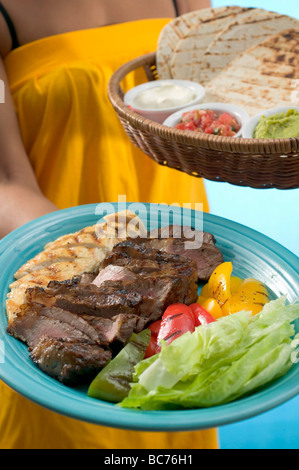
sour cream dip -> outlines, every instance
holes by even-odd
[[[144,109],[164,109],[171,108],[187,104],[193,102],[197,95],[192,89],[181,85],[168,83],[164,83],[159,86],[154,87],[143,90],[138,93],[135,97],[133,101],[133,105],[137,108]]]

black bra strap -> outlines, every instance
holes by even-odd
[[[3,5],[0,2],[0,11],[2,14],[6,22],[9,29],[12,41],[12,49],[15,49],[20,46],[17,36],[15,28],[13,23],[9,15]]]
[[[177,0],[173,0],[173,3],[175,11],[177,18],[179,15],[179,9],[177,4]]]

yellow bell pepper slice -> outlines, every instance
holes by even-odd
[[[230,281],[230,289],[231,295],[235,294],[239,287],[240,287],[244,280],[242,278],[234,276],[231,276]],[[208,298],[210,294],[209,284],[207,283],[202,287],[200,295],[202,297]]]
[[[267,289],[263,283],[253,278],[248,278],[244,280],[236,276],[231,276],[233,267],[231,262],[224,262],[217,267],[212,274],[207,284],[203,286],[197,302],[205,308],[215,319],[225,315],[232,314],[242,310],[251,311],[253,315],[260,312],[264,306],[269,300]]]
[[[201,296],[199,296],[197,300],[197,303],[201,305],[208,313],[210,313],[215,320],[220,318],[223,317],[223,313],[221,308],[217,301],[215,299]]]
[[[252,278],[246,278],[242,283],[232,296],[231,296],[229,304],[229,313],[232,314],[242,310],[251,311],[253,315],[260,312],[264,306],[269,300],[267,289],[263,283]]]
[[[213,298],[217,301],[222,310],[224,315],[229,314],[229,300],[231,293],[231,275],[233,267],[231,262],[224,262],[217,267],[209,278],[207,291],[208,297]],[[206,290],[203,291],[206,292]]]
[[[230,289],[231,295],[234,295],[238,290],[242,284],[244,280],[242,278],[234,276],[231,277],[230,285]]]

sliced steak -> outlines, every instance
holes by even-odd
[[[45,306],[39,303],[29,302],[23,306],[22,314],[17,316],[7,329],[7,332],[29,345],[33,346],[41,336],[58,337],[62,338],[66,337],[85,338],[97,343],[102,346],[109,346],[113,342],[124,343],[131,335],[135,331],[139,318],[135,315],[124,315],[120,314],[112,317],[111,319],[88,315],[81,315],[53,306]]]
[[[91,284],[82,283],[79,275],[71,280],[59,282],[52,280],[46,288],[35,287],[28,290],[28,295],[31,301],[49,306],[53,306],[84,316],[89,315],[110,319],[118,315],[135,315],[139,317],[136,328],[138,332],[149,322],[159,319],[165,310],[170,304],[180,302],[189,304],[197,301],[197,272],[195,263],[180,256],[146,247],[139,243],[135,245],[134,241],[129,240],[121,243],[114,247],[103,263],[103,269]]]
[[[181,276],[171,277],[163,277],[149,276],[145,277],[137,276],[135,281],[105,281],[100,287],[87,285],[81,286],[77,284],[77,278],[75,284],[60,282],[51,282],[47,288],[31,288],[29,294],[31,302],[47,305],[48,309],[57,308],[80,315],[84,321],[88,321],[88,316],[93,317],[93,326],[97,323],[99,330],[102,325],[105,331],[108,319],[114,321],[118,316],[118,320],[126,318],[126,322],[129,322],[129,330],[131,324],[135,322],[135,331],[141,331],[148,322],[159,319],[167,307],[173,303],[192,303],[196,301],[197,297],[196,271],[184,272]]]
[[[60,381],[69,385],[74,385],[78,383],[88,383],[90,377],[100,370],[112,356],[111,345],[117,350],[117,344],[123,345],[136,329],[139,318],[134,315],[119,315],[109,319],[87,315],[81,316],[56,307],[48,307],[37,304],[31,303],[23,306],[23,314],[18,316],[8,328],[7,332],[28,345],[30,356],[43,371]],[[84,356],[88,360],[84,366]],[[73,353],[72,361],[68,361]]]
[[[143,279],[156,278],[183,278],[195,289],[194,285],[197,281],[196,265],[194,261],[187,259],[176,254],[169,254],[165,252],[148,247],[148,244],[139,242],[137,244],[131,240],[127,240],[116,245],[102,262],[101,269],[99,274],[94,281],[99,286],[103,279],[102,274],[104,271],[105,275],[104,281],[110,280],[114,280],[114,273],[118,268],[123,274],[123,281],[125,282],[131,278],[135,281],[137,280],[136,274]]]
[[[64,338],[57,338],[45,336],[41,336],[39,340],[34,346],[29,348],[30,353],[30,357],[37,366],[46,373],[63,383],[67,385],[76,385],[88,382],[105,366],[112,356],[111,352],[100,347],[88,339]]]
[[[128,291],[121,289],[121,281],[115,281],[118,290],[114,289],[114,285],[106,282],[99,288],[93,284],[80,284],[78,276],[72,280],[68,281],[51,281],[46,288],[35,287],[28,290],[28,295],[31,301],[45,305],[55,306],[80,315],[92,315],[107,318],[111,318],[122,313],[135,315],[136,311],[136,307],[142,303],[142,296],[133,290]]]
[[[70,327],[82,332],[82,334],[92,341],[101,344],[109,344],[109,342],[99,335],[97,331],[91,323],[86,319],[83,316],[75,314],[66,310],[56,307],[45,307],[41,309],[41,314],[46,317],[51,319],[51,318],[59,321],[63,324],[69,325]]]
[[[80,339],[89,339],[89,336],[81,330],[67,323],[61,321],[54,316],[53,318],[49,317],[46,312],[50,308],[37,304],[32,303],[25,305],[26,311],[23,315],[17,316],[12,324],[9,325],[7,332],[17,338],[26,343],[28,346],[33,347],[37,344],[41,336],[47,336],[55,338],[68,338],[70,337]],[[61,310],[56,313],[65,313]]]
[[[192,261],[183,258],[176,254],[167,253],[166,250],[160,249],[160,240],[156,239],[153,240],[149,239],[128,239],[115,245],[108,255],[104,259],[101,264],[101,270],[109,265],[128,266],[128,262],[134,260],[141,260],[142,262],[150,264],[150,262],[156,263],[160,270],[165,266],[170,264],[178,265],[180,264],[192,266]],[[152,246],[157,242],[157,247]],[[195,263],[193,267],[196,267]]]
[[[129,239],[120,243],[115,247],[124,246],[129,242],[135,247],[139,246],[140,253],[146,253],[146,251],[152,249],[168,253],[166,254],[178,255],[182,258],[185,258],[196,263],[198,276],[199,281],[207,281],[216,267],[224,261],[222,253],[219,248],[215,246],[216,240],[212,234],[205,232],[195,231],[189,227],[184,227],[182,231],[180,226],[171,226],[158,229],[150,233],[148,238],[143,238]],[[103,263],[108,263],[113,250],[106,257]],[[165,238],[169,234],[169,238]]]
[[[182,303],[191,304],[197,300],[198,278],[196,265],[194,261],[175,255],[151,248],[146,244],[130,239],[116,245],[102,262],[102,269],[94,282],[99,286],[100,290],[111,287],[117,292],[136,292],[142,296],[142,302],[135,309],[140,318],[137,329],[139,332],[147,322],[154,321],[160,318],[167,307],[173,303]],[[115,281],[114,272],[121,272],[122,281]],[[104,281],[101,273],[105,272]]]
[[[98,339],[102,345],[110,346],[112,343],[117,342],[123,344],[130,338],[132,334],[136,329],[139,319],[138,315],[128,315],[120,314],[115,316],[110,319],[101,317],[97,317],[89,315],[82,315],[81,318],[85,320],[88,324],[94,328],[97,334]]]
[[[164,244],[164,248],[166,252],[179,255],[195,262],[197,267],[198,279],[201,281],[207,281],[216,267],[220,265],[224,261],[222,253],[213,243],[203,243],[200,248],[194,248],[192,249],[186,248],[184,241],[177,239],[169,239],[165,244],[163,239],[158,241]]]
[[[109,265],[105,268],[100,270],[98,276],[94,279],[92,283],[98,287],[104,283],[106,281],[124,281],[131,280],[135,281],[136,277],[133,272],[126,268],[121,266],[111,265]]]
[[[165,240],[170,238],[180,239],[186,241],[197,241],[200,245],[203,243],[210,243],[215,244],[216,241],[214,236],[211,233],[198,230],[186,225],[185,226],[175,225],[169,225],[171,226],[166,226],[155,229],[149,232],[148,238],[155,239],[153,238],[159,239],[163,239]]]

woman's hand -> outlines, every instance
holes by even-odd
[[[30,188],[12,183],[0,185],[1,204],[0,209],[0,239],[13,230],[26,223],[36,218],[59,209],[40,193],[41,192],[34,191]]]
[[[0,186],[0,195],[1,199],[0,212],[0,239],[16,228],[38,217],[57,210],[57,207],[53,204],[39,192],[21,184],[9,183],[2,183]]]

